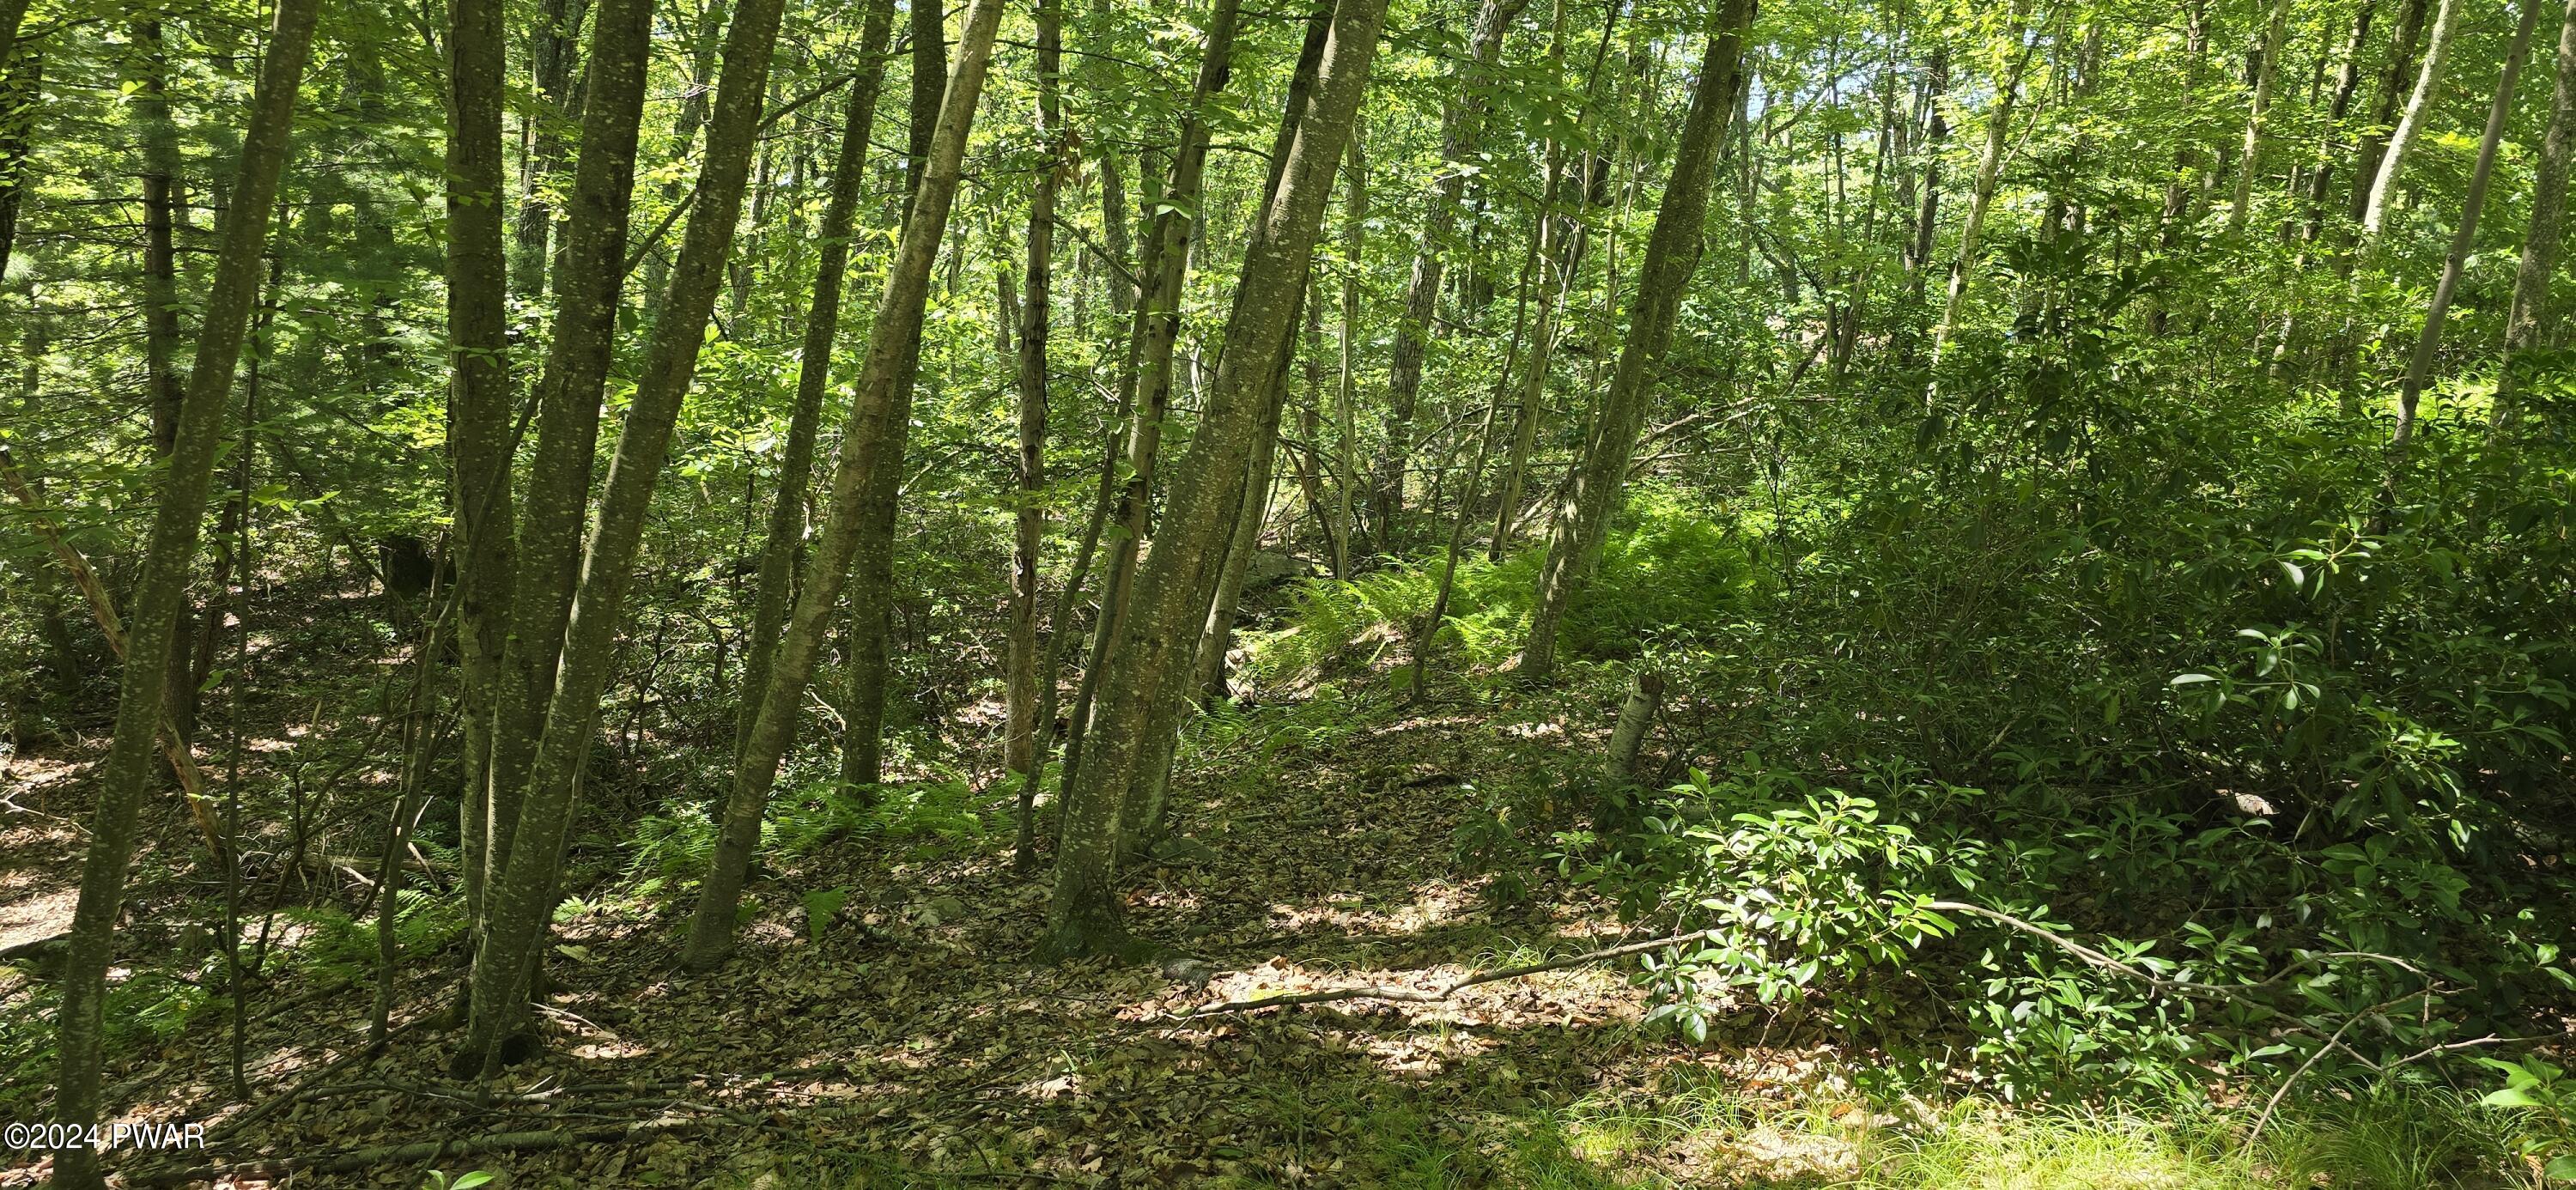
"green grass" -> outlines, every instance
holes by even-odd
[[[1854,1190],[2280,1190],[2324,1186],[2348,1190],[2473,1190],[2540,1185],[2514,1155],[2514,1117],[2475,1106],[2473,1098],[2442,1090],[2381,1088],[2303,1102],[2275,1118],[2260,1138],[2247,1142],[2252,1109],[2228,1112],[2188,1103],[2105,1108],[2017,1108],[1971,1099],[1934,1111],[1915,1105],[1865,1105],[1821,1091],[1787,1102],[1748,1095],[1713,1080],[1652,1095],[1593,1095],[1565,1107],[1525,1114],[1498,1111],[1477,1121],[1477,1142],[1426,1151],[1422,1130],[1400,1112],[1372,1117],[1352,1133],[1368,1140],[1355,1166],[1367,1169],[1370,1184],[1410,1188],[1492,1185],[1551,1190],[1662,1190],[1669,1187],[1833,1187]]]

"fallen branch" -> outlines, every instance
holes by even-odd
[[[1621,945],[1530,965],[1475,971],[1434,991],[1378,985],[1227,1002],[1172,1014],[1166,1019],[1185,1020],[1222,1013],[1362,999],[1417,1003],[1443,1003],[1462,990],[1487,983],[1540,974],[1703,940],[1717,932],[1712,928]]]

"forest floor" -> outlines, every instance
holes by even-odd
[[[151,804],[114,978],[161,1019],[128,1030],[106,1076],[115,1121],[204,1126],[203,1148],[114,1155],[122,1185],[435,1187],[473,1170],[513,1187],[698,1186],[742,1190],[867,1186],[1936,1187],[2268,1187],[2312,1182],[2230,1141],[2240,1121],[1998,1110],[1988,1100],[1856,1089],[1870,1050],[1760,1004],[1718,1013],[1703,1045],[1643,1020],[1650,1003],[1621,965],[1595,962],[1484,983],[1438,1000],[1368,998],[1209,1012],[1215,1006],[1344,988],[1400,988],[1429,996],[1472,972],[1528,966],[1636,940],[1604,903],[1520,860],[1530,895],[1501,898],[1460,854],[1459,829],[1508,804],[1526,842],[1579,813],[1550,784],[1597,763],[1604,708],[1509,694],[1412,708],[1331,690],[1218,713],[1194,727],[1175,787],[1178,839],[1128,871],[1127,923],[1162,956],[1153,962],[1032,964],[1050,882],[1011,869],[1007,784],[968,794],[968,828],[852,835],[770,852],[752,885],[739,953],[705,975],[676,969],[691,896],[646,875],[638,819],[694,813],[663,779],[596,782],[573,895],[558,909],[539,1054],[485,1089],[446,1078],[463,944],[442,940],[405,953],[390,1045],[370,1053],[374,955],[368,894],[400,658],[352,632],[346,609],[322,607],[261,662],[314,676],[293,698],[243,706],[245,787],[288,789],[297,805],[377,806],[363,815],[314,812],[307,875],[254,872],[254,906],[285,882],[338,917],[337,961],[316,918],[282,917],[278,945],[305,953],[249,1003],[243,1100],[229,1090],[230,1015],[199,979],[211,942],[187,926],[221,891],[170,797]],[[68,925],[89,768],[104,731],[74,731],[11,762],[0,796],[0,944],[45,937]],[[0,967],[0,1059],[48,1075],[51,1002],[43,960]],[[2488,1140],[2407,1106],[2388,1118],[2353,1116],[2318,1143],[2380,1142],[2397,1161],[2476,1140],[2458,1168],[2498,1168]],[[40,1185],[46,1166],[0,1153],[0,1189]],[[2319,1186],[2435,1185],[2336,1175]],[[4,1087],[0,1103],[39,1104],[29,1087]]]
[[[254,1108],[224,1091],[228,1032],[216,1012],[108,1072],[124,1120],[205,1124],[209,1147],[180,1155],[124,1155],[128,1184],[422,1185],[426,1169],[497,1171],[518,1186],[1048,1184],[1440,1185],[1803,1182],[1850,1169],[1850,1146],[1818,1148],[1813,1129],[1728,1128],[1725,1152],[1688,1127],[1648,1144],[1625,1105],[1669,1101],[1674,1087],[1727,1088],[1727,1113],[1741,1123],[1747,1103],[1867,1126],[1858,1100],[1818,1102],[1813,1056],[1736,1042],[1697,1049],[1638,1023],[1645,1001],[1615,969],[1594,965],[1475,986],[1440,1004],[1367,1000],[1189,1016],[1208,1005],[1364,984],[1432,990],[1464,973],[1612,946],[1630,937],[1565,889],[1532,900],[1558,909],[1494,914],[1452,861],[1451,831],[1531,750],[1566,746],[1565,734],[1456,712],[1369,721],[1307,739],[1275,731],[1225,746],[1265,755],[1197,755],[1183,777],[1184,839],[1131,875],[1129,924],[1170,956],[1161,964],[1033,966],[1048,883],[1011,871],[1005,830],[967,847],[834,843],[763,874],[740,952],[717,972],[687,976],[673,964],[685,905],[592,890],[559,920],[543,1050],[485,1099],[443,1077],[449,1037],[433,1027],[463,956],[453,949],[412,967],[393,1045],[372,1061],[363,1054],[373,997],[361,986],[276,987],[253,1013],[247,1057]],[[75,835],[57,819],[50,847],[18,848],[5,914],[24,915],[61,894]],[[22,1166],[0,1185],[26,1185],[41,1171]],[[443,1141],[467,1150],[386,1152]]]

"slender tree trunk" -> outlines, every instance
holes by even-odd
[[[198,541],[233,381],[259,282],[262,253],[289,142],[298,85],[311,47],[320,0],[281,0],[274,11],[222,232],[212,285],[198,329],[196,352],[138,579],[134,623],[110,748],[101,764],[70,942],[59,981],[57,1121],[82,1134],[99,1123],[106,972],[111,960],[141,798],[152,768],[155,737],[165,710],[165,687],[189,570]],[[104,1185],[99,1150],[79,1142],[55,1151],[54,1184],[67,1190],[93,1190]]]
[[[556,259],[554,328],[535,396],[537,438],[518,514],[509,626],[493,704],[483,879],[487,894],[510,863],[520,803],[552,693],[572,599],[597,447],[598,421],[612,353],[621,291],[653,8],[651,0],[602,0],[589,45],[581,137],[562,248]]]
[[[587,0],[543,0],[530,45],[534,102],[527,116],[529,156],[522,180],[512,279],[512,291],[524,300],[534,300],[545,292],[549,245],[556,212],[551,191],[560,184],[568,150],[566,128],[577,120],[571,80],[579,57],[577,34],[588,6]]]
[[[2565,218],[2570,170],[2576,167],[2576,152],[2571,152],[2571,141],[2576,141],[2576,0],[2569,0],[2561,21],[2549,118],[2537,155],[2535,192],[2525,242],[2518,264],[2507,321],[2504,356],[2491,416],[2497,428],[2510,427],[2521,392],[2530,382],[2523,364],[2529,354],[2549,344],[2554,322],[2563,317],[2550,298],[2551,281],[2565,248]]]
[[[873,473],[889,461],[868,452],[869,443],[892,443],[889,436],[854,433],[845,436],[832,482],[830,507],[761,697],[757,722],[739,762],[719,838],[693,919],[683,961],[698,969],[718,964],[732,947],[737,905],[766,805],[842,586],[857,551]],[[848,419],[852,426],[883,420],[900,402],[899,387],[905,354],[917,349],[932,273],[956,191],[963,154],[1003,0],[976,0],[968,15],[945,98],[926,152],[898,251],[873,325]]]
[[[1275,445],[1278,413],[1271,414],[1273,450],[1255,452],[1221,571],[1197,644],[1193,688],[1212,700],[1226,697],[1225,666],[1250,560],[1259,550],[1261,533],[1268,520],[1277,451]]]
[[[1186,287],[1194,224],[1190,213],[1199,203],[1211,129],[1209,118],[1212,103],[1230,82],[1238,0],[1218,0],[1209,15],[1201,63],[1165,184],[1143,248],[1143,286],[1132,316],[1129,376],[1121,382],[1131,409],[1125,452],[1128,478],[1113,520],[1121,529],[1104,572],[1101,608],[1073,710],[1064,766],[1064,789],[1075,787],[1101,681],[1129,608],[1140,549],[1151,522],[1151,497],[1163,423],[1169,409],[1179,304]]]
[[[1326,203],[1370,73],[1384,11],[1384,0],[1343,0],[1334,16],[1306,102],[1292,107],[1293,135],[1273,162],[1280,179],[1251,232],[1227,324],[1227,345],[1189,452],[1172,482],[1164,528],[1140,576],[1121,644],[1110,661],[1089,754],[1066,801],[1065,822],[1043,954],[1068,957],[1118,951],[1126,945],[1115,879],[1128,787],[1151,776],[1140,768],[1148,730],[1165,721],[1159,702],[1183,696],[1186,677],[1174,665],[1188,653],[1201,572],[1233,523],[1224,516],[1260,438],[1260,423],[1289,348],[1296,309]]]
[[[2364,53],[2376,9],[2376,0],[2364,0],[2356,13],[2351,32],[2341,52],[2336,85],[2329,107],[2325,129],[2320,133],[2317,153],[2306,178],[2307,215],[2301,234],[2302,247],[2296,262],[2297,271],[2304,271],[2324,230],[2326,202],[2332,187],[2336,150],[2344,124],[2357,93]],[[2295,311],[2283,320],[2268,368],[2269,377],[2276,382],[2283,379],[2301,320]]]
[[[2404,114],[2388,142],[2363,209],[2362,232],[2365,245],[2376,243],[2383,233],[2390,202],[2393,200],[2406,158],[2418,138],[2438,90],[2452,36],[2457,26],[2458,0],[2441,0],[2430,32],[2421,69]]]
[[[1336,411],[1340,480],[1337,486],[1337,516],[1345,551],[1336,572],[1336,578],[1349,578],[1351,554],[1357,552],[1360,527],[1357,519],[1355,490],[1360,484],[1357,437],[1357,343],[1362,301],[1360,274],[1363,265],[1369,207],[1365,147],[1365,115],[1355,117],[1343,176],[1346,180],[1341,313],[1338,337],[1339,365]]]
[[[2424,323],[2401,384],[2398,419],[2392,433],[2386,477],[2383,482],[2379,516],[2384,525],[2399,494],[2420,403],[2442,340],[2448,307],[2457,291],[2474,238],[2497,152],[2512,109],[2513,92],[2543,5],[2526,0],[2500,73],[2444,268],[2428,308]]]
[[[1543,279],[1529,339],[1529,357],[1522,373],[1510,446],[1505,461],[1494,531],[1488,550],[1489,561],[1500,562],[1510,548],[1522,514],[1528,470],[1544,408],[1562,311],[1571,299],[1589,239],[1588,227],[1567,205],[1582,206],[1590,194],[1583,178],[1569,177],[1564,144],[1552,141],[1548,149],[1539,223],[1535,229],[1539,244],[1535,261]],[[1618,14],[1615,5],[1608,14],[1587,75],[1584,108],[1577,120],[1577,132],[1591,125],[1601,71]],[[1561,39],[1551,39],[1550,73],[1561,75],[1563,50]],[[1564,0],[1558,0],[1560,29]]]
[[[1404,476],[1413,416],[1446,261],[1443,254],[1461,206],[1466,177],[1463,167],[1477,144],[1483,108],[1482,81],[1497,59],[1505,33],[1526,0],[1481,0],[1470,43],[1471,58],[1459,67],[1442,109],[1442,172],[1427,202],[1422,228],[1402,298],[1389,370],[1389,395],[1385,437],[1381,445],[1371,492],[1372,516],[1378,527],[1378,549],[1389,554],[1399,548],[1400,520],[1404,512]]]
[[[1616,372],[1601,403],[1599,421],[1556,515],[1539,581],[1520,671],[1527,680],[1543,680],[1552,674],[1558,626],[1570,601],[1590,576],[1616,506],[1657,382],[1661,359],[1670,342],[1681,299],[1698,264],[1701,232],[1718,155],[1742,85],[1743,44],[1755,11],[1753,0],[1725,0],[1709,35],[1705,57],[1641,269]]]
[[[497,685],[508,633],[514,538],[511,493],[512,397],[507,351],[507,276],[502,209],[504,174],[502,123],[508,34],[502,0],[451,0],[448,9],[450,132],[446,152],[449,480],[455,543],[448,552],[457,564],[457,621],[464,773],[460,799],[460,851],[478,857],[488,848],[490,764]],[[469,861],[462,871],[469,923],[480,923],[486,871]]]
[[[2347,267],[2352,273],[2347,299],[2353,304],[2336,345],[2333,366],[2334,383],[2346,415],[2357,414],[2361,408],[2359,304],[2364,277],[2377,262],[2388,216],[2407,155],[2418,137],[2439,85],[2452,35],[2456,29],[2458,0],[2440,0],[2427,38],[2420,70],[2402,116],[2379,159],[2378,167],[2361,206],[2361,227]]]
[[[1328,563],[1337,577],[1347,571],[1347,548],[1323,490],[1328,467],[1322,452],[1321,402],[1324,385],[1322,370],[1322,304],[1315,296],[1315,278],[1308,278],[1309,299],[1304,302],[1306,345],[1302,360],[1306,382],[1304,398],[1299,404],[1300,447],[1292,453],[1301,498],[1309,514],[1314,517]]]
[[[594,527],[583,554],[580,587],[565,629],[561,663],[521,802],[507,867],[486,892],[491,906],[486,937],[473,967],[470,1029],[457,1066],[477,1066],[486,1079],[498,1070],[524,1016],[527,981],[545,929],[561,853],[574,810],[578,773],[587,761],[653,489],[667,455],[680,404],[688,389],[735,235],[784,0],[743,0],[725,37],[722,72],[707,129],[707,143],[694,206],[625,419]],[[595,69],[608,55],[594,53]]]
[[[2253,70],[2254,78],[2248,118],[2235,190],[2229,211],[2228,230],[2231,237],[2242,235],[2247,222],[2254,178],[2258,170],[2261,135],[2278,71],[2278,59],[2282,50],[2288,16],[2289,0],[2273,0],[2264,38]]]
[[[1909,299],[1917,305],[1924,301],[1930,262],[1938,227],[1941,155],[1950,131],[1940,105],[1950,77],[1946,52],[1936,48],[1927,67],[1926,107],[1922,203],[1904,261]]]
[[[824,396],[828,386],[858,203],[864,186],[866,156],[881,93],[893,13],[893,0],[868,0],[860,42],[869,61],[853,84],[817,244],[820,254],[800,351],[795,404],[781,458],[778,485],[769,513],[744,672],[735,743],[737,764],[748,746],[757,722],[759,705],[792,595],[795,561],[805,533],[805,505]]]
[[[884,727],[890,680],[890,647],[900,494],[921,345],[916,334],[897,367],[893,388],[894,402],[884,418],[872,418],[846,432],[872,436],[857,449],[885,462],[871,473],[867,511],[860,525],[854,573],[849,582],[848,657],[841,778],[845,785],[866,790],[882,780]],[[911,200],[917,195],[940,114],[948,75],[944,8],[937,3],[911,4],[909,14],[912,53],[906,174],[906,224]]]
[[[0,64],[9,63],[15,54],[29,0],[0,0]]]
[[[1942,318],[1936,328],[1933,345],[1935,361],[1939,359],[1957,325],[1980,252],[1983,226],[1997,186],[2021,84],[2035,53],[2026,29],[2030,9],[2029,0],[2017,2],[2010,28],[2013,41],[2020,46],[2005,77],[2000,82],[1988,115],[1986,136],[1967,211],[1961,226],[1958,248],[1952,264]]]
[[[1104,440],[1102,463],[1094,506],[1075,551],[1075,561],[1054,606],[1041,676],[1041,693],[1036,715],[1037,749],[1030,768],[1021,781],[1016,808],[1015,872],[1033,872],[1037,865],[1034,813],[1036,792],[1052,748],[1060,697],[1059,678],[1066,650],[1073,639],[1072,617],[1097,552],[1097,545],[1117,500],[1117,468],[1123,436],[1114,432]]]
[[[153,448],[157,458],[167,459],[174,446],[185,387],[175,359],[183,333],[177,288],[176,237],[186,223],[181,205],[181,163],[177,127],[170,109],[168,59],[161,21],[156,18],[135,23],[132,38],[143,60],[131,102],[142,141],[144,171],[142,176],[144,225],[143,279],[146,380]],[[173,650],[169,663],[173,669],[165,685],[170,720],[182,748],[192,744],[198,695],[190,679],[190,658],[184,647]],[[175,615],[175,640],[186,643],[194,636],[194,599],[182,597]]]
[[[1048,417],[1048,353],[1055,209],[1060,158],[1066,153],[1058,94],[1063,20],[1058,0],[1040,0],[1037,12],[1037,135],[1050,151],[1033,185],[1026,238],[1027,295],[1020,319],[1017,364],[1018,461],[1006,698],[1005,768],[1024,775],[1032,773],[1039,677],[1037,628],[1039,568],[1046,518],[1042,500],[1045,483],[1044,450]]]

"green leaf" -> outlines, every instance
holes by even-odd
[[[2479,1101],[2486,1106],[2516,1108],[2536,1108],[2542,1106],[2539,1101],[2520,1088],[2504,1088],[2489,1093]]]

